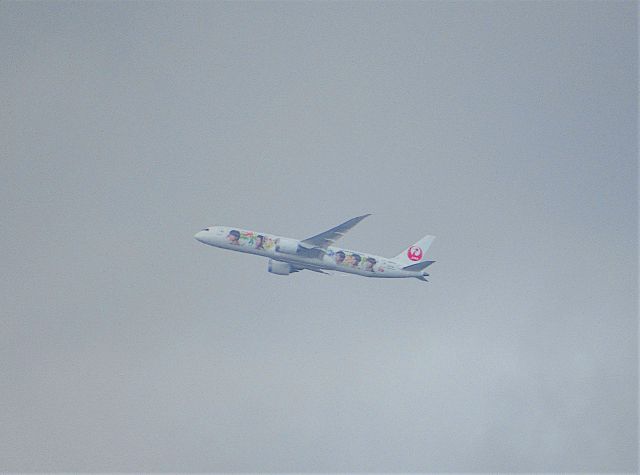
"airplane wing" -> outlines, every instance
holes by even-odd
[[[315,267],[313,266],[305,266],[298,264],[291,264],[291,273],[300,272],[298,271],[307,270],[323,274],[332,275],[323,270]]]
[[[318,248],[325,249],[347,233],[351,229],[366,217],[370,216],[370,214],[366,214],[361,216],[353,218],[329,230],[301,241],[302,244],[311,248]]]

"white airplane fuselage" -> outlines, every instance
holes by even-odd
[[[298,270],[305,269],[318,271],[329,270],[377,278],[406,278],[410,277],[424,279],[428,274],[422,270],[403,270],[403,265],[395,260],[367,253],[359,252],[333,246],[329,246],[321,250],[305,248],[304,242],[296,239],[243,229],[216,225],[205,229],[199,232],[194,236],[198,241],[211,246],[229,250],[257,255],[271,259],[269,263],[269,272],[282,275],[287,275]]]

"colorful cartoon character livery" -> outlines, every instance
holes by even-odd
[[[334,247],[333,244],[357,224],[370,214],[366,214],[349,220],[329,230],[306,239],[302,240],[216,225],[207,228],[195,234],[195,239],[205,244],[226,249],[269,257],[268,272],[279,275],[287,275],[304,270],[327,274],[327,270],[349,273],[368,277],[389,278],[406,278],[411,277],[426,281],[429,274],[424,270],[436,261],[426,259],[426,254],[435,237],[429,234],[393,258],[386,258]]]

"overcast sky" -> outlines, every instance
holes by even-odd
[[[637,2],[360,2],[356,3],[22,2],[0,2],[0,193],[3,223],[0,227],[0,471],[637,471],[638,385]],[[438,236],[430,251],[431,283],[303,273],[285,277],[268,274],[265,259],[211,248],[192,239],[195,231],[220,223],[304,239],[362,213],[374,213],[343,238],[343,246],[390,257],[428,233]]]

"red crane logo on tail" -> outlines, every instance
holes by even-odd
[[[421,248],[417,246],[411,246],[407,251],[407,255],[410,260],[413,261],[418,261],[422,258],[423,254],[423,252]]]

